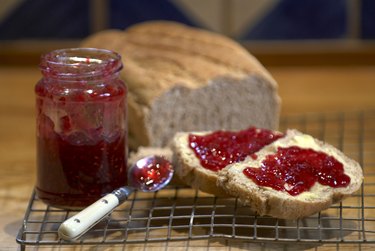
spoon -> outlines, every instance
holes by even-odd
[[[71,241],[79,238],[114,210],[119,205],[126,201],[129,196],[136,190],[147,192],[153,192],[161,189],[169,183],[173,175],[173,168],[170,162],[164,158],[159,156],[148,156],[139,160],[128,169],[128,186],[121,187],[113,191],[92,204],[77,214],[62,223],[58,230],[59,237],[62,239]]]

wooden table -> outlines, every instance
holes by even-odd
[[[20,247],[15,240],[18,231],[21,226],[26,207],[35,182],[35,136],[34,98],[33,87],[40,77],[38,67],[0,67],[0,180],[0,250],[16,250]],[[327,67],[274,67],[268,68],[280,85],[280,92],[283,102],[282,114],[354,110],[375,108],[375,66],[363,66]],[[365,244],[361,245],[347,244],[338,245],[334,244],[317,245],[242,243],[236,240],[211,242],[199,240],[201,241],[190,241],[187,248],[187,241],[175,242],[167,248],[164,243],[134,244],[117,247],[93,247],[71,246],[57,247],[53,250],[113,250],[184,250],[190,249],[199,250],[241,250],[245,249],[260,250],[293,250],[297,249],[318,250],[349,250],[354,249],[371,250],[375,245]],[[51,247],[41,247],[40,250],[51,250]]]

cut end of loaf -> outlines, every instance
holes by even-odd
[[[176,132],[185,131],[241,130],[252,126],[274,130],[278,128],[279,99],[275,89],[270,85],[263,82],[264,80],[254,75],[250,75],[242,79],[229,77],[219,77],[213,80],[205,87],[196,89],[191,89],[180,86],[176,86],[162,95],[153,102],[148,117],[146,118],[147,130],[150,140],[151,146],[163,146],[168,145],[172,137]]]

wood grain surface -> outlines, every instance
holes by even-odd
[[[35,67],[8,67],[2,66],[0,70],[0,175],[0,250],[16,250],[20,248],[15,239],[18,231],[22,224],[22,220],[35,182],[35,135],[34,94],[33,89],[40,76],[39,70]],[[321,67],[317,66],[307,67],[273,67],[267,68],[279,83],[279,92],[282,99],[282,115],[316,112],[341,111],[352,111],[375,108],[375,66],[347,66],[337,67],[329,66]],[[374,249],[374,244],[320,244],[316,245],[304,244],[287,244],[245,243],[236,240],[218,241],[197,240],[197,241],[185,241],[169,243],[167,247],[165,243],[129,244],[125,246],[116,247],[86,246],[46,247],[35,248],[30,250],[175,250],[278,250],[370,250]]]

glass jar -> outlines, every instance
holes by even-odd
[[[37,117],[37,181],[36,188],[37,196],[48,205],[60,208],[80,208],[88,206],[107,193],[126,184],[127,178],[126,166],[127,162],[127,90],[125,85],[119,78],[119,73],[122,68],[121,57],[112,51],[90,48],[72,48],[53,51],[41,57],[40,67],[43,77],[35,86]]]

